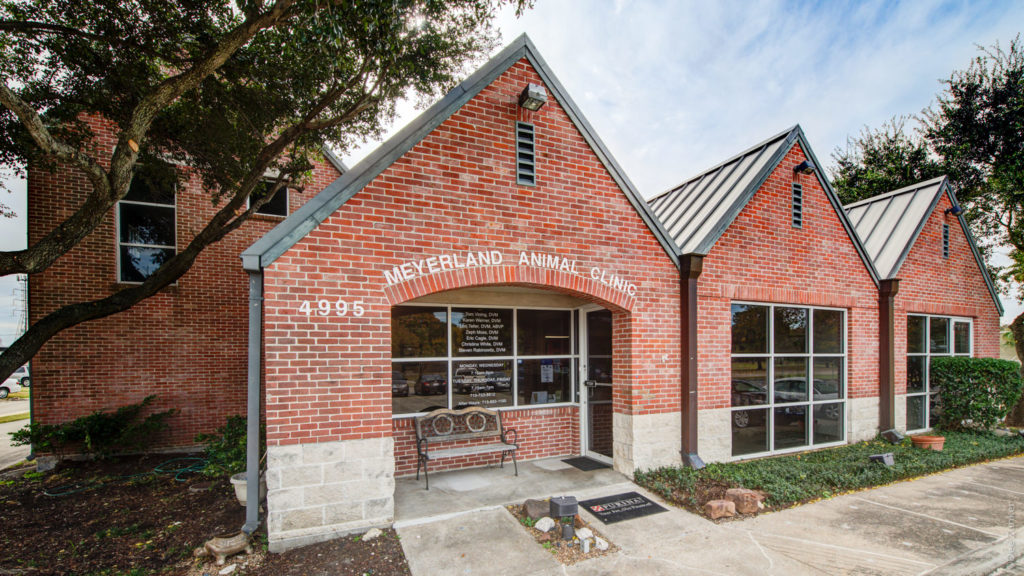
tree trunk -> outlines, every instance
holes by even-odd
[[[1015,339],[1015,347],[1018,360],[1024,359],[1024,312],[1016,317],[1010,325],[1010,329]],[[1013,426],[1024,426],[1024,393],[1015,407],[1006,418],[1006,424]],[[1022,364],[1022,376],[1024,376],[1024,364]]]

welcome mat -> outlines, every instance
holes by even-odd
[[[599,461],[588,457],[575,457],[562,460],[563,462],[583,471],[590,471],[599,469],[610,468],[608,464]]]
[[[578,504],[607,524],[627,520],[667,511],[667,510],[639,493],[631,492],[583,501]]]

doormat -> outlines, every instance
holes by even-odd
[[[640,494],[635,492],[632,492],[583,501],[578,504],[583,507],[589,512],[593,514],[605,524],[609,524],[666,511],[668,510]]]
[[[575,457],[562,460],[562,462],[566,463],[582,471],[590,471],[599,469],[610,468],[610,465],[588,457]]]

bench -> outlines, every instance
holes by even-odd
[[[517,443],[517,432],[514,428],[505,429],[502,424],[501,413],[476,406],[458,410],[440,409],[415,419],[418,458],[417,465],[417,481],[422,466],[426,483],[426,489],[429,491],[428,463],[435,459],[501,452],[500,466],[502,469],[505,458],[511,456],[515,469],[515,475],[518,476],[516,457]],[[466,440],[470,441],[479,439],[492,441],[471,442],[463,446],[444,448],[446,444]]]

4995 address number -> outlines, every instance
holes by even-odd
[[[346,300],[339,299],[333,303],[326,299],[322,299],[314,302],[310,301],[303,301],[299,307],[299,311],[309,316],[315,314],[321,316],[327,316],[333,314],[339,316],[344,316],[350,313],[354,316],[359,317],[365,314],[365,310],[361,301],[355,301],[350,304]]]

